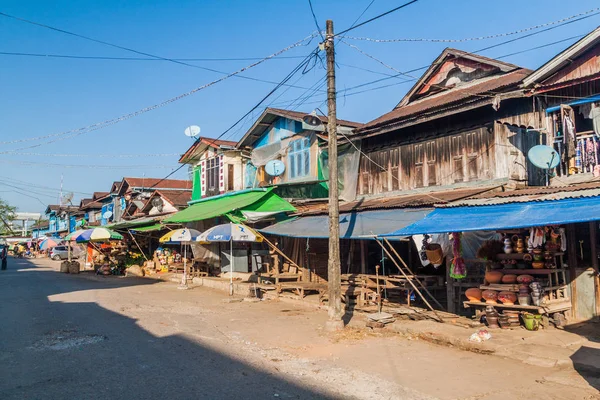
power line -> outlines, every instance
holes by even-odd
[[[99,60],[132,61],[166,61],[161,59],[145,57],[122,57],[100,56],[86,56],[63,54],[28,53],[20,52],[0,52],[0,55],[20,56],[24,56],[46,58],[58,58]],[[171,58],[176,61],[189,62],[212,62],[235,61],[253,61],[262,59],[262,57],[241,57],[239,58]],[[303,56],[282,56],[274,58],[274,60],[291,59],[300,59],[305,57]]]
[[[549,28],[536,32],[521,36],[517,38],[509,40],[471,52],[462,51],[466,54],[477,55],[477,53],[504,45],[536,35],[565,25],[580,21],[584,19],[592,17],[600,13],[595,13],[577,19],[568,21],[559,25],[553,26]],[[392,76],[382,78],[365,83],[354,86],[345,90],[350,90],[384,81],[414,72],[426,69],[436,65],[435,63],[430,63],[430,64],[407,71],[400,73],[396,74]],[[437,65],[439,65],[438,61]]]
[[[225,135],[230,131],[261,105],[261,104],[277,90],[286,82],[290,80],[296,73],[309,64],[312,58],[318,56],[318,47],[309,54],[309,55],[305,57],[303,61],[296,66],[281,82],[270,91],[255,105],[247,112],[228,128],[220,134],[217,138],[213,139],[212,143],[214,143]],[[152,186],[150,188],[154,187],[174,174],[180,170],[188,164],[182,164],[166,176],[157,182]],[[309,71],[305,71],[302,73],[306,73]]]
[[[316,27],[318,32],[321,37],[322,41],[325,41],[325,37],[323,35],[322,30],[320,27],[315,14],[311,0],[308,0],[309,5],[312,16]]]
[[[26,165],[43,166],[52,167],[75,168],[82,168],[105,169],[122,169],[145,168],[171,168],[170,166],[162,165],[151,164],[145,165],[103,165],[81,164],[61,164],[47,163],[27,161],[5,160],[0,160],[0,163],[14,164],[19,165]]]
[[[180,156],[180,153],[145,154],[78,154],[74,153],[70,154],[46,153],[22,152],[10,152],[11,155],[27,156],[46,157],[69,157],[92,158],[127,158],[150,157],[167,157]]]
[[[439,39],[417,38],[382,39],[378,39],[366,37],[355,37],[345,36],[346,39],[375,42],[376,43],[412,42],[423,42],[446,43],[459,43],[473,41],[477,41],[500,38],[510,36],[527,32],[549,26],[560,24],[570,20],[596,12],[600,11],[600,8],[596,8],[575,15],[558,20],[537,25],[509,32],[491,35],[458,39]]]
[[[256,66],[291,49],[299,46],[308,40],[313,38],[314,34],[311,35],[264,58],[216,80],[210,82],[187,92],[176,96],[157,104],[143,108],[134,112],[115,118],[107,120],[80,128],[59,133],[51,134],[35,137],[0,142],[0,144],[11,144],[53,138],[57,138],[44,143],[8,151],[0,152],[0,154],[7,154],[13,151],[18,151],[38,147],[44,144],[49,144],[61,140],[77,136],[107,127],[142,114],[162,107],[196,93]]]
[[[420,0],[412,0],[386,12],[378,15],[359,24],[350,27],[334,35],[334,37],[340,36],[350,31],[358,28],[385,16],[415,3]]]
[[[376,0],[371,0],[369,4],[367,6],[351,25],[350,28],[353,28],[356,24],[369,9],[373,4],[375,1]]]
[[[29,20],[23,18],[0,12],[0,16],[3,16],[23,22],[55,31],[93,42],[145,56],[158,60],[171,62],[177,64],[221,74],[228,75],[229,73],[227,72],[192,64],[172,58],[168,58],[141,51],[101,40],[55,27]],[[277,82],[264,80],[246,76],[238,75],[235,77],[239,78],[273,84]]]

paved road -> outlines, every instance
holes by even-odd
[[[198,399],[329,398],[324,395],[281,379],[178,335],[158,337],[139,327],[134,320],[101,307],[92,301],[52,301],[54,295],[107,288],[107,283],[58,273],[46,268],[35,267],[30,261],[10,258],[8,270],[0,272],[0,363],[2,374],[0,381],[0,399]],[[146,285],[155,283],[150,279],[126,280],[128,285]]]

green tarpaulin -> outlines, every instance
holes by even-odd
[[[146,232],[157,231],[165,228],[163,225],[159,224],[155,224],[153,225],[136,228],[129,229],[132,231],[137,232]]]
[[[270,213],[277,212],[293,212],[297,210],[289,203],[272,192],[271,188],[268,189],[250,189],[207,198],[194,203],[187,208],[165,219],[163,223],[185,223],[213,218],[221,216],[227,216],[238,221],[246,220],[242,212],[246,211]]]

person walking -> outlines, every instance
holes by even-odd
[[[1,269],[2,270],[6,270],[7,268],[7,262],[8,250],[7,246],[3,245],[2,246],[0,251]]]

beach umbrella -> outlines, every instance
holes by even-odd
[[[200,232],[194,229],[184,228],[176,229],[169,232],[162,236],[159,240],[160,243],[171,242],[179,243],[182,242],[190,242],[196,239],[196,237],[200,235]]]
[[[46,250],[54,247],[58,245],[58,242],[51,238],[46,238],[39,243],[39,249],[42,250]]]
[[[183,289],[188,289],[187,282],[187,247],[185,245],[195,240],[198,235],[200,235],[200,232],[194,229],[184,228],[180,228],[171,231],[162,236],[159,240],[159,242],[164,243],[184,243],[184,271],[182,278],[182,282],[178,288]]]
[[[74,232],[74,234],[67,240],[74,241],[77,243],[98,242],[102,242],[112,240],[122,240],[123,236],[120,234],[111,230],[104,228],[98,227]]]
[[[196,241],[205,244],[220,242],[230,242],[230,295],[233,295],[233,267],[234,263],[233,250],[233,242],[262,242],[264,238],[252,229],[242,224],[229,223],[227,224],[218,225],[209,229],[201,234],[196,239]]]

